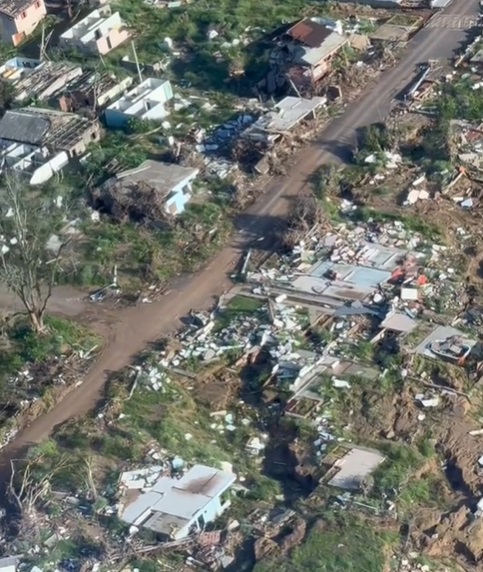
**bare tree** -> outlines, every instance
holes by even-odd
[[[38,333],[44,332],[44,318],[47,305],[52,293],[62,254],[69,241],[68,237],[64,240],[61,232],[66,223],[66,207],[61,197],[54,198],[36,189],[34,190],[23,183],[18,177],[8,175],[4,180],[4,184],[0,190],[0,279],[17,297],[26,311],[33,330]],[[48,240],[54,235],[60,239],[52,250],[47,248]]]
[[[54,476],[63,470],[73,467],[71,459],[64,455],[42,476],[35,471],[45,458],[41,454],[37,459],[21,464],[21,470],[17,477],[15,461],[10,461],[11,467],[11,474],[7,492],[10,498],[17,505],[19,520],[19,538],[26,539],[35,544],[40,540],[42,529],[42,519],[38,510],[37,503],[46,501],[51,490],[51,484]]]

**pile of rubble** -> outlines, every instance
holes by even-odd
[[[296,307],[283,304],[283,296],[269,302],[259,311],[249,315],[245,314],[235,315],[226,326],[220,327],[219,320],[223,313],[223,309],[219,308],[211,314],[198,314],[187,329],[179,334],[180,349],[172,354],[165,356],[160,362],[160,367],[183,367],[192,359],[199,360],[207,364],[222,357],[230,352],[238,352],[244,355],[259,351],[262,348],[266,349],[274,359],[289,358],[301,344],[296,335],[302,332],[304,325],[304,317]],[[162,383],[161,379],[162,375],[159,370],[150,370],[149,376],[152,383]]]
[[[390,273],[384,281],[383,274],[373,275],[374,284],[372,302],[376,304],[387,303],[391,306],[389,310],[393,311],[404,306],[417,314],[420,310],[420,302],[424,299],[428,309],[435,309],[435,300],[440,298],[439,306],[450,307],[462,294],[454,263],[454,253],[446,246],[431,242],[419,233],[408,231],[402,222],[397,221],[380,223],[372,220],[355,226],[346,223],[335,226],[331,232],[311,232],[296,244],[290,255],[283,257],[277,267],[264,268],[248,274],[249,283],[254,284],[253,294],[271,294],[270,286],[276,286],[291,291],[302,283],[301,276],[316,276],[317,280],[307,281],[306,292],[311,283],[314,294],[322,294],[322,278],[328,283],[341,284],[350,279],[349,274],[351,268],[361,268],[359,273],[363,281],[371,281],[371,270]],[[387,290],[392,285],[398,289]],[[363,268],[369,269],[363,274]]]

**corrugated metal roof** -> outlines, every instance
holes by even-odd
[[[51,126],[51,122],[49,118],[38,115],[34,115],[28,112],[16,111],[6,111],[4,116],[0,121],[0,139],[4,139],[22,143],[37,145],[42,143]]]
[[[292,26],[286,33],[293,38],[312,48],[318,47],[332,34],[332,30],[318,23],[313,21],[309,18],[305,18]]]

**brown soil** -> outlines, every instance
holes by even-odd
[[[443,483],[433,491],[441,503],[453,507],[447,512],[440,508],[415,508],[410,531],[411,542],[415,548],[441,561],[456,556],[465,570],[483,570],[483,519],[473,517],[476,502],[483,496],[483,479],[478,467],[478,460],[483,452],[483,436],[469,436],[470,431],[482,428],[471,416],[471,405],[465,397],[444,398],[441,409],[435,412],[420,409],[415,403],[413,390],[405,388],[399,394],[375,399],[374,406],[366,403],[362,411],[355,411],[352,428],[362,439],[376,441],[382,436],[398,442],[413,442],[430,433],[438,451],[446,461],[447,484]],[[418,479],[433,475],[441,476],[442,467],[436,459],[431,459],[412,477]],[[423,412],[428,417],[422,421],[417,416]]]
[[[293,158],[296,164],[285,177],[272,180],[254,204],[236,222],[237,232],[221,252],[199,272],[189,277],[181,277],[173,282],[171,290],[156,303],[118,309],[83,302],[81,295],[73,290],[58,289],[50,304],[50,311],[81,319],[89,323],[105,339],[105,350],[86,376],[82,385],[68,394],[62,402],[22,431],[13,442],[2,451],[0,466],[2,479],[7,482],[10,469],[10,459],[19,458],[29,445],[41,442],[59,425],[70,419],[83,415],[93,408],[103,396],[103,390],[108,376],[129,364],[138,353],[150,343],[180,327],[179,319],[193,309],[209,308],[218,296],[229,287],[229,277],[240,255],[255,238],[264,237],[269,245],[271,231],[292,206],[294,198],[301,194],[315,169],[324,163],[345,160],[353,146],[358,128],[380,120],[388,112],[395,93],[413,78],[416,63],[438,56],[445,57],[454,40],[455,46],[466,33],[461,30],[461,38],[454,32],[450,40],[438,30],[429,30],[415,38],[397,66],[381,75],[377,84],[377,98],[372,88],[367,90],[359,101],[346,107],[344,116],[333,119],[313,144],[298,151]],[[387,406],[388,417],[380,416],[378,431],[389,430],[400,433],[409,433],[415,426],[414,415],[396,419],[393,403],[377,404],[379,411]],[[466,13],[474,9],[460,0],[456,0],[450,9]],[[475,454],[464,455],[462,450],[456,455],[457,459],[474,458],[478,447],[474,447]],[[12,304],[11,298],[1,295],[0,306]],[[470,478],[470,467],[465,470],[465,478]],[[266,248],[268,244],[257,243],[260,248]]]

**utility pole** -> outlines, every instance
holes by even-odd
[[[138,74],[140,83],[142,83],[143,79],[136,51],[134,41],[132,41],[132,48],[135,61]]]

